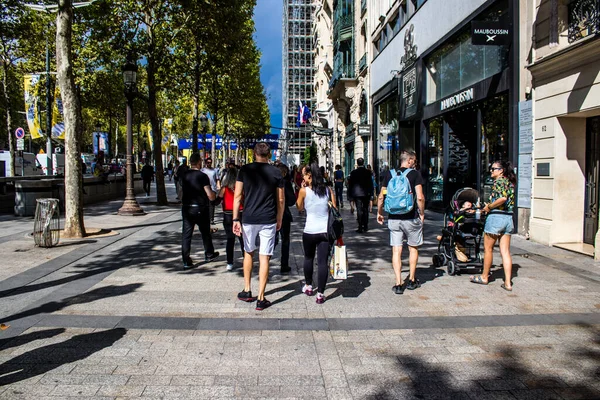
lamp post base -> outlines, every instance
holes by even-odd
[[[118,211],[118,215],[137,216],[144,215],[146,214],[142,208],[139,205],[135,199],[126,199],[123,204],[121,208]]]

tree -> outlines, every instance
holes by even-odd
[[[313,140],[310,146],[305,149],[304,154],[303,160],[305,165],[309,165],[314,162],[318,161],[318,152],[316,144]]]
[[[72,56],[72,39],[73,9],[72,0],[59,0],[59,5],[56,22],[57,29],[56,38],[56,49],[57,77],[62,96],[65,130],[65,235],[69,237],[83,237],[85,233],[83,217],[83,197],[81,181],[82,177],[80,151],[79,144],[82,134],[82,121],[81,106],[74,78]]]

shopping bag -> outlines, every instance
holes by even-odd
[[[347,259],[346,246],[344,245],[335,244],[333,247],[333,254],[331,258],[330,269],[331,274],[334,279],[339,280],[343,280],[347,279],[348,266]]]

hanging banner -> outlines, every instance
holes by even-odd
[[[32,138],[35,139],[43,137],[41,130],[39,119],[39,107],[38,109],[40,74],[34,74],[32,75],[24,75],[24,93],[26,117],[30,133]]]
[[[52,121],[52,128],[51,132],[53,138],[63,140],[65,139],[65,130],[63,108],[62,100],[59,88],[57,83],[55,89],[54,102],[53,106]]]
[[[162,128],[163,132],[161,146],[163,152],[167,150],[171,141],[172,128],[173,124],[173,118],[168,118],[170,119],[164,118]]]
[[[147,128],[147,132],[148,140],[150,147],[151,151],[155,150],[154,149],[153,134],[151,123],[148,123]]]

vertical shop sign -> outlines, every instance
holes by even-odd
[[[532,100],[519,102],[519,148],[518,181],[518,206],[521,208],[531,208],[532,176],[532,164],[533,134],[532,129],[533,123]]]

